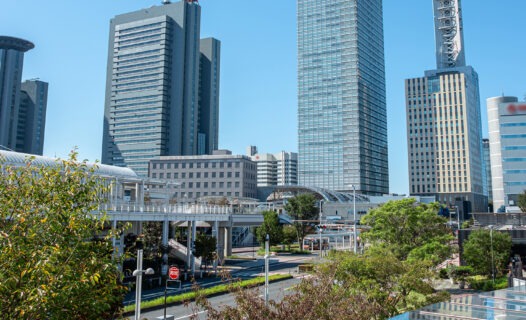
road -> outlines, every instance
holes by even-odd
[[[269,265],[270,273],[287,273],[292,274],[297,271],[297,266],[310,260],[316,257],[315,255],[281,255],[279,256],[271,257]],[[244,280],[259,276],[264,274],[264,259],[258,259],[253,261],[242,261],[238,263],[227,266],[227,268],[230,272],[232,277]],[[152,300],[153,299],[164,296],[164,288],[154,288],[156,289],[144,290],[142,292],[142,301]],[[203,288],[211,287],[222,283],[221,279],[217,277],[211,277],[209,278],[197,279],[199,286]],[[124,304],[127,305],[135,303],[135,291],[130,291],[125,298]],[[183,282],[182,288],[183,292],[190,291],[192,286],[191,282]]]
[[[292,292],[293,287],[298,284],[301,280],[299,277],[269,284],[269,299],[278,301],[282,299],[287,292]],[[194,312],[192,309],[193,303],[188,307],[181,305],[173,306],[167,308],[167,315],[173,315],[176,320],[184,320],[189,319],[192,315],[197,314],[199,319],[206,319],[206,311],[198,310]],[[209,298],[210,303],[216,308],[227,305],[235,305],[235,298],[233,294],[227,294]],[[158,317],[162,317],[164,313],[163,309],[146,312],[141,313],[141,320],[144,318],[150,320],[156,319]],[[264,291],[264,287],[262,286],[258,288],[262,298]],[[129,318],[132,319],[133,315]]]

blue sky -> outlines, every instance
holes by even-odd
[[[35,43],[36,47],[25,55],[24,79],[37,78],[50,83],[44,152],[48,156],[65,157],[74,146],[78,146],[81,157],[93,161],[101,158],[101,146],[108,42],[109,20],[115,15],[160,4],[162,0],[110,0],[72,1],[2,0],[0,4],[0,34],[24,38]],[[202,12],[201,35],[217,37],[222,43],[220,118],[220,147],[244,154],[247,145],[257,145],[260,152],[297,151],[296,22],[296,2],[292,0],[278,1],[258,0],[236,1],[201,0]],[[408,193],[408,185],[404,87],[404,79],[423,75],[423,71],[435,68],[432,0],[384,0],[384,21],[389,143],[390,192]],[[526,96],[526,38],[523,20],[526,4],[525,0],[463,0],[466,59],[479,73],[483,130],[487,132],[485,98],[503,94],[522,97]]]

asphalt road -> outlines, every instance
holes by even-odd
[[[288,256],[285,255],[281,256],[272,257],[269,264],[270,273],[288,273],[293,274],[296,270],[298,265],[310,260],[316,256],[290,255]],[[230,272],[232,277],[244,280],[259,276],[264,274],[264,259],[260,259],[253,261],[247,261],[227,266],[227,268]],[[142,301],[152,300],[153,299],[164,296],[164,287],[161,287],[153,289],[145,290],[143,285],[143,289],[141,297]],[[214,286],[223,283],[219,277],[208,277],[210,278],[196,279],[200,287],[205,288]],[[135,291],[133,290],[126,295],[124,302],[125,305],[133,304],[135,301]],[[182,292],[190,291],[192,286],[191,282],[187,281],[182,283]],[[173,295],[181,293],[181,291],[177,292],[173,291],[168,293]]]
[[[282,299],[287,292],[291,292],[293,287],[301,281],[298,277],[286,280],[269,284],[269,299],[278,301]],[[173,306],[167,308],[167,315],[173,315],[176,320],[184,320],[188,319],[193,315],[197,315],[199,319],[207,319],[206,311],[198,310],[192,310],[193,304],[188,307],[181,305]],[[231,305],[229,306],[235,305],[235,298],[233,294],[227,294],[209,298],[210,303],[216,308],[220,308],[222,306]],[[144,319],[153,320],[159,317],[163,318],[164,310],[162,309],[152,311],[141,313],[141,320]],[[258,289],[263,298],[264,287],[260,286]],[[129,318],[133,320],[133,316]]]

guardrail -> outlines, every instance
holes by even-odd
[[[135,212],[146,213],[150,212],[153,213],[166,213],[189,214],[232,214],[233,212],[232,208],[227,206],[218,206],[196,205],[149,205],[127,204],[101,204],[99,207],[99,211],[114,212],[122,212],[131,213]]]

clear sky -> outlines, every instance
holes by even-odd
[[[84,1],[0,0],[0,34],[24,38],[35,43],[36,47],[25,55],[24,79],[37,78],[50,82],[44,151],[44,155],[65,157],[74,146],[79,146],[80,157],[93,161],[101,158],[101,149],[108,42],[109,20],[116,15],[160,4],[162,0],[96,0]],[[247,145],[257,145],[260,152],[297,151],[296,20],[296,2],[292,0],[277,1],[259,0],[234,1],[214,0],[201,0],[202,12],[201,37],[213,36],[221,40],[220,148],[230,149],[235,153],[244,153]],[[407,155],[404,86],[404,79],[423,76],[424,70],[435,69],[435,54],[432,0],[384,0],[384,20],[389,146],[390,192],[408,193]],[[463,0],[463,8],[466,61],[479,72],[483,131],[487,137],[487,127],[485,99],[502,93],[523,98],[526,94],[526,41],[524,22],[525,0]]]

